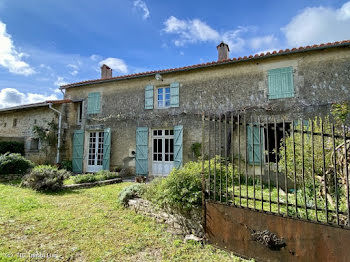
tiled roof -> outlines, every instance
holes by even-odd
[[[334,47],[349,46],[350,44],[350,40],[344,40],[335,42],[311,45],[295,48],[263,53],[241,57],[224,60],[192,65],[183,67],[152,71],[145,72],[133,74],[119,76],[106,79],[99,79],[83,81],[69,84],[61,86],[60,88],[63,89],[97,83],[101,83],[119,80],[129,79],[143,77],[153,75],[159,73],[168,73],[208,67],[219,65],[252,60],[256,59],[260,59],[274,56],[278,56],[315,50],[330,48]]]
[[[41,102],[29,104],[26,104],[12,107],[0,109],[0,112],[11,111],[19,110],[29,108],[33,108],[47,106],[50,104],[60,104],[69,103],[73,101],[69,99],[64,99],[62,100],[49,100]]]

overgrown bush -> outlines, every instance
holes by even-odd
[[[60,165],[60,169],[64,169],[68,171],[72,171],[72,161],[66,160],[65,160],[61,162]]]
[[[3,155],[0,155],[0,174],[25,174],[28,170],[34,166],[34,164],[29,160],[17,153],[7,153]]]
[[[56,166],[44,165],[40,165],[33,168],[29,175],[26,175],[22,180],[21,186],[28,187],[38,191],[57,191],[63,188],[63,181],[71,175],[69,171],[62,169],[59,170]]]
[[[167,178],[159,179],[155,179],[145,187],[144,197],[154,203],[164,208],[168,207],[187,211],[194,207],[201,205],[202,197],[202,189],[201,180],[202,164],[201,160],[196,162],[188,162],[180,169],[173,169]],[[227,178],[227,185],[232,185],[232,179],[237,180],[239,175],[235,172],[233,177],[232,167],[231,163],[227,163],[227,173],[226,170],[226,162],[218,156],[210,160],[210,170],[212,182],[210,183],[212,187],[212,191],[216,185],[217,198],[221,191],[223,202],[225,198],[226,182],[226,176]],[[205,178],[208,179],[209,175],[209,160],[204,161],[204,168]],[[213,181],[214,173],[216,173],[216,181],[214,184]]]
[[[143,187],[144,185],[139,184],[135,184],[124,188],[119,194],[117,199],[118,203],[124,206],[127,206],[130,199],[141,196],[143,191]]]
[[[10,141],[1,141],[0,144],[0,154],[13,153],[18,153],[22,155],[24,155],[24,143],[20,142]]]
[[[85,174],[73,176],[72,178],[75,184],[88,183],[93,182],[106,180],[113,179],[119,177],[118,173],[105,170],[102,170],[94,174]]]

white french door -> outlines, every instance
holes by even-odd
[[[89,150],[88,155],[87,172],[97,172],[103,169],[103,152],[104,136],[104,132],[102,131],[95,131],[89,133]]]
[[[152,154],[152,174],[155,176],[164,176],[168,175],[174,166],[174,130],[167,129],[163,130],[162,129],[152,130],[152,143],[153,147]]]

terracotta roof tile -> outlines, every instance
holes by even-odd
[[[260,59],[266,57],[286,54],[298,52],[311,50],[319,48],[324,48],[335,47],[349,44],[350,40],[344,40],[342,41],[338,41],[331,43],[323,43],[318,45],[316,44],[311,46],[309,45],[302,47],[295,48],[276,51],[263,53],[259,55],[258,54],[235,58],[218,61],[207,62],[205,63],[176,68],[170,68],[162,70],[151,71],[119,76],[106,79],[102,79],[88,80],[69,84],[61,86],[61,89],[64,89],[72,87],[79,86],[96,83],[101,83],[115,80],[119,80],[133,78],[138,77],[147,76],[158,73],[173,72],[185,70],[190,69],[200,68],[208,66],[217,65],[233,62],[248,60],[253,59]],[[58,103],[60,100],[56,100],[56,103]]]

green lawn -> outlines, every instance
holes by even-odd
[[[56,259],[50,258],[49,261],[221,261],[240,261],[240,259],[227,252],[220,250],[208,245],[203,248],[199,245],[194,243],[188,243],[184,244],[182,239],[174,236],[167,232],[165,226],[156,223],[150,218],[135,214],[132,210],[125,209],[118,205],[116,201],[117,196],[121,189],[131,183],[123,183],[99,187],[63,192],[56,194],[42,194],[10,184],[0,184],[0,261],[29,261],[29,254],[47,254],[60,256]],[[19,258],[19,253],[23,253],[23,258]]]

